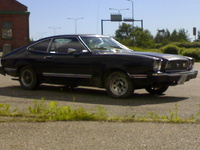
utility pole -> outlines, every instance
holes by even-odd
[[[134,4],[133,0],[126,0],[132,3],[132,18],[133,20],[132,25],[134,28]]]
[[[83,19],[85,18],[67,18],[75,21],[75,34],[77,34],[77,20]]]

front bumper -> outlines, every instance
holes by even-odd
[[[189,71],[182,72],[168,73],[153,73],[151,77],[150,77],[153,82],[160,83],[166,83],[179,84],[183,84],[185,82],[191,80],[189,79],[193,79],[197,77],[198,71],[196,70],[193,70]]]
[[[197,77],[198,71],[196,70],[192,70],[190,71],[178,72],[168,73],[164,73],[160,72],[151,74],[128,74],[131,79],[134,79],[135,84],[140,87],[140,86],[142,87],[152,85],[173,85],[182,84],[191,79],[193,79]]]

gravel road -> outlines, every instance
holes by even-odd
[[[151,149],[160,150],[180,150],[196,150],[200,149],[200,124],[180,124],[158,123],[122,123],[100,122],[73,122],[67,121],[65,122],[50,122],[40,123],[16,122],[0,123],[0,148],[3,150],[95,150],[93,149],[101,150],[133,150],[153,150]],[[136,90],[132,98],[118,100],[107,97],[105,90],[97,89],[89,89],[81,88],[71,91],[67,91],[61,86],[56,86],[42,85],[39,90],[33,91],[28,91],[21,89],[18,82],[12,81],[10,77],[0,76],[0,103],[10,104],[11,109],[17,108],[23,111],[27,111],[27,106],[31,106],[34,100],[44,98],[47,102],[54,101],[58,102],[61,105],[69,105],[75,108],[82,107],[88,110],[95,110],[99,104],[100,105],[106,108],[110,116],[122,116],[136,114],[137,116],[148,114],[148,112],[154,112],[163,115],[169,114],[169,110],[173,110],[177,103],[179,114],[182,118],[187,118],[199,111],[200,97],[200,74],[197,78],[182,85],[168,88],[170,89],[164,95],[156,96],[149,95],[145,90]],[[200,70],[200,64],[195,64],[195,69]]]

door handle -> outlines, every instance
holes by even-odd
[[[52,56],[44,56],[44,59],[52,59]]]

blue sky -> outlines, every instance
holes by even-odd
[[[101,19],[110,19],[110,14],[117,13],[117,10],[109,10],[109,8],[120,9],[124,9],[128,8],[130,10],[125,10],[121,11],[123,18],[132,18],[132,2],[125,0],[17,0],[21,3],[27,6],[30,13],[30,37],[36,40],[43,37],[54,35],[54,29],[48,27],[55,27],[55,34],[75,34],[75,21],[67,18],[85,18],[83,19],[77,20],[77,33],[86,34],[84,33],[95,34],[101,34]],[[187,30],[191,37],[193,39],[192,28],[196,26],[199,31],[200,19],[200,0],[133,0],[134,4],[134,19],[144,21],[144,28],[147,29],[154,35],[156,34],[158,29],[169,29],[169,31],[173,31],[175,29],[181,29],[183,28]],[[104,22],[104,35],[108,35],[113,36],[119,25],[119,22]],[[135,26],[140,26],[140,22],[135,22]]]

